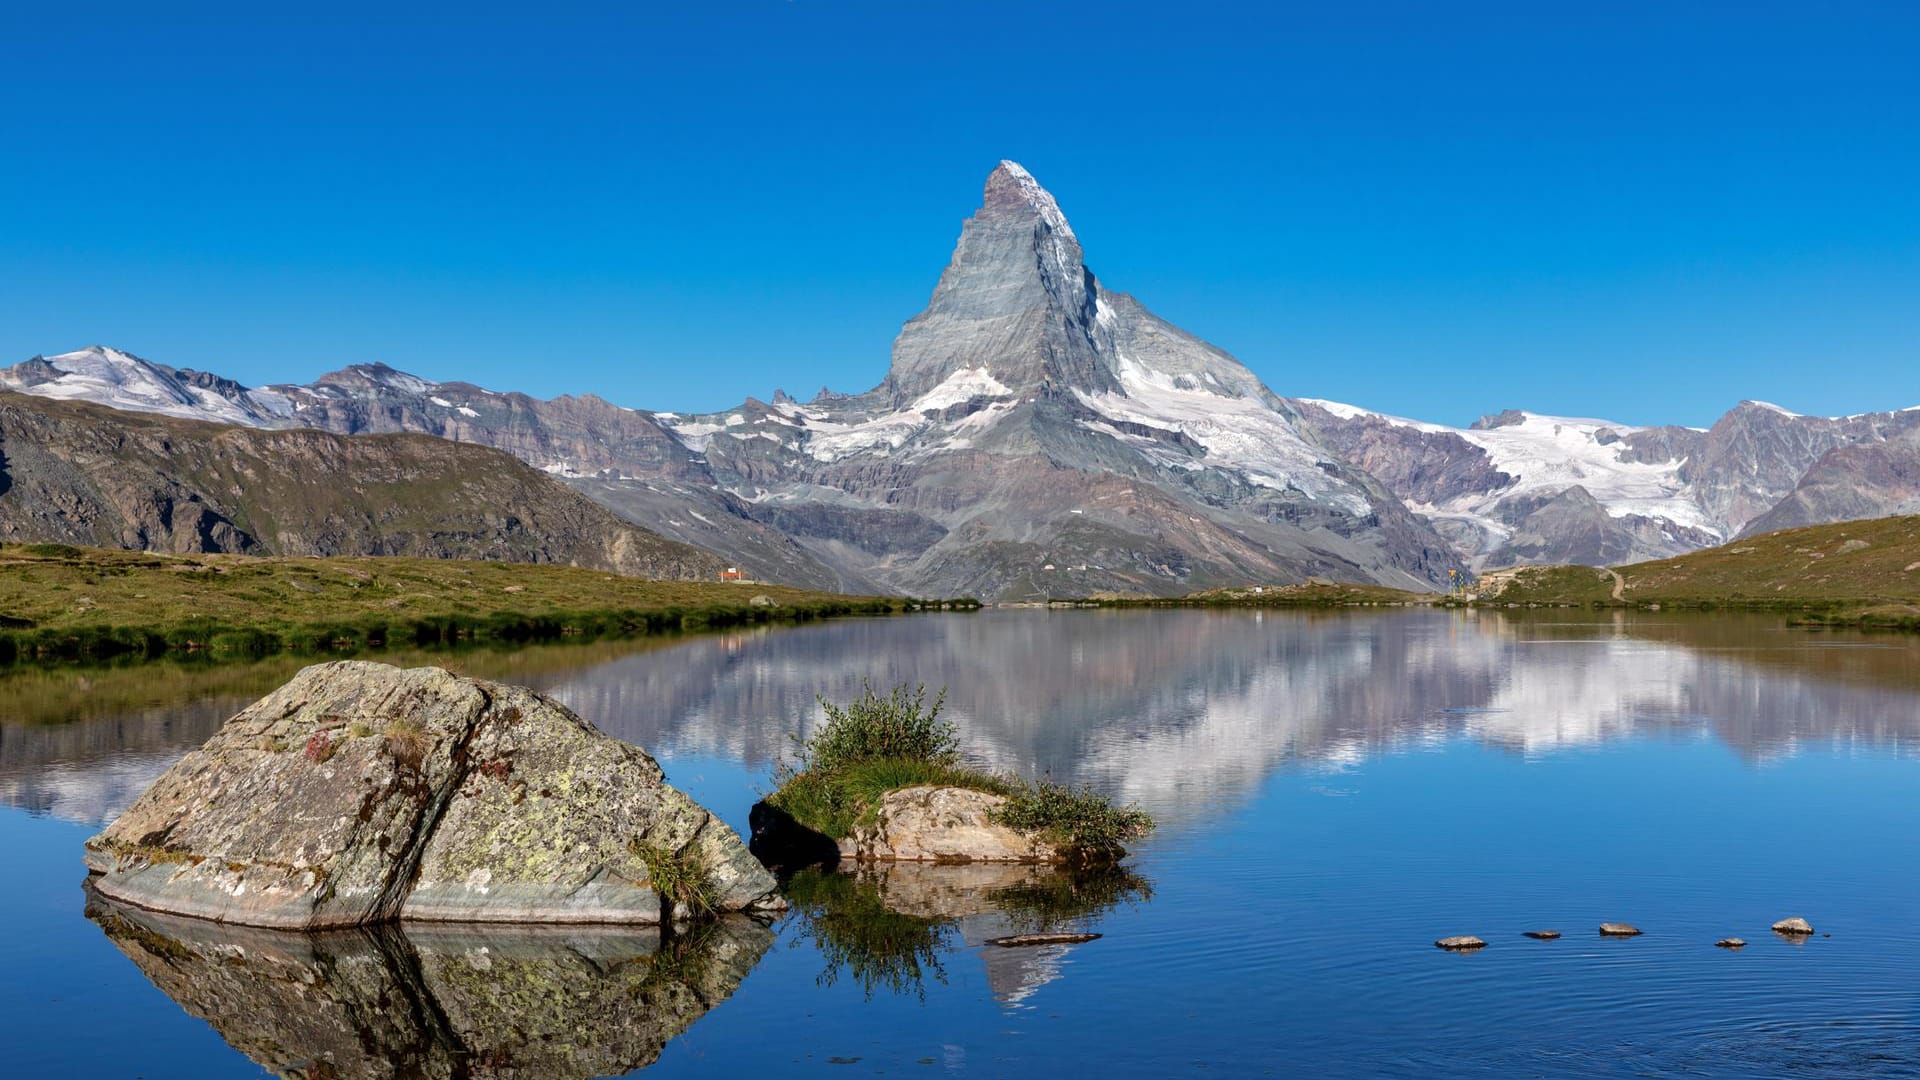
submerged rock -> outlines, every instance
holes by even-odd
[[[659,767],[643,750],[600,733],[564,707],[525,688],[476,681],[434,668],[405,670],[365,661],[315,665],[238,715],[158,779],[123,815],[85,845],[102,896],[150,909],[255,926],[308,929],[368,924],[399,918],[452,921],[655,923],[687,912],[681,887],[664,903],[647,860],[672,860],[675,879],[693,879],[719,912],[782,907],[774,881],[730,828],[667,783]]]
[[[1776,933],[1788,935],[1796,935],[1811,936],[1815,931],[1813,927],[1806,919],[1801,917],[1791,917],[1772,924],[1772,930]]]
[[[307,932],[230,927],[130,908],[90,895],[86,913],[149,979],[186,1011],[208,1023],[232,1047],[275,1075],[315,1078],[526,1076],[564,1080],[626,1073],[652,1064],[667,1044],[731,994],[773,942],[772,930],[746,916],[727,916],[663,938],[660,928],[597,926],[528,927],[408,924]]]
[[[1736,937],[1730,937],[1719,940],[1715,943],[1716,947],[1731,949],[1736,949],[1744,947],[1746,943],[1743,939]]]
[[[956,787],[914,786],[886,793],[868,823],[858,825],[838,846],[841,858],[868,861],[1055,863],[1066,861],[1069,853],[1036,836],[992,821],[992,812],[1007,801],[1000,795]]]
[[[1557,930],[1532,930],[1523,932],[1525,936],[1537,940],[1554,940],[1562,937],[1562,933]]]
[[[1059,932],[1057,933],[1037,933],[1019,934],[988,939],[986,944],[1004,948],[1017,948],[1086,943],[1101,938],[1102,934],[1094,932]]]
[[[1436,947],[1451,951],[1462,951],[1478,949],[1486,946],[1486,942],[1477,936],[1467,935],[1460,935],[1441,938],[1435,942]]]
[[[1604,936],[1627,937],[1642,935],[1642,931],[1636,927],[1629,924],[1613,922],[1608,922],[1600,924],[1599,933]]]

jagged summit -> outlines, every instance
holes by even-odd
[[[881,390],[900,408],[955,380],[996,385],[1012,396],[1046,395],[1077,389],[1099,394],[1119,387],[1095,337],[1099,284],[1085,265],[1081,246],[1054,198],[1024,168],[1004,160],[988,175],[979,208],[963,225],[961,236],[925,310],[905,325],[894,343],[892,365]]]
[[[988,177],[982,204],[982,213],[1014,215],[1036,212],[1048,228],[1069,238],[1076,238],[1065,216],[1054,197],[1024,167],[1013,161],[1003,159]]]

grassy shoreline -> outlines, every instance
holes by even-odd
[[[1519,568],[1485,576],[1480,604],[1488,606],[1588,607],[1606,609],[1729,611],[1785,614],[1793,626],[1920,630],[1920,515],[1811,526],[1749,537],[1679,557],[1621,566],[1611,571],[1593,567],[1561,566]]]
[[[1486,572],[1468,597],[1415,593],[1377,586],[1310,581],[1306,584],[1215,589],[1179,597],[1095,596],[1076,604],[1112,608],[1374,608],[1419,606],[1501,608],[1580,608],[1600,610],[1663,610],[1783,614],[1792,626],[1920,631],[1920,515],[1811,526],[1750,537],[1674,558],[1608,568],[1572,565],[1526,566]]]
[[[0,666],[25,663],[123,661],[199,654],[221,659],[455,647],[484,642],[583,641],[851,616],[978,608],[977,601],[848,596],[759,584],[646,580],[564,566],[381,557],[309,558],[214,555],[179,556],[55,545],[0,545]]]
[[[1289,608],[1312,609],[1358,607],[1399,607],[1431,605],[1442,598],[1436,595],[1367,584],[1310,581],[1305,583],[1284,585],[1257,585],[1212,589],[1171,598],[1112,594],[1098,594],[1081,602],[1095,607],[1120,609],[1177,607],[1186,608]]]

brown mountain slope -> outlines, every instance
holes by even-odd
[[[646,577],[706,578],[720,570],[718,557],[626,523],[571,489],[499,450],[410,435],[350,437],[313,431],[239,428],[0,392],[0,540],[48,541],[182,553],[221,552],[288,555],[401,555],[575,565]]]

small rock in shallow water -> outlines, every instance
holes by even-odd
[[[1642,934],[1641,930],[1634,926],[1623,923],[1608,922],[1600,925],[1599,934],[1607,936],[1632,937]]]
[[[1532,930],[1524,932],[1524,936],[1538,940],[1552,940],[1559,939],[1563,934],[1557,930]]]
[[[1452,951],[1462,951],[1483,948],[1487,943],[1479,937],[1468,935],[1443,937],[1435,942],[1436,947]]]
[[[1736,937],[1730,937],[1718,941],[1715,943],[1717,947],[1729,949],[1737,949],[1743,947],[1746,943],[1743,939]]]
[[[1007,948],[1028,947],[1063,944],[1077,944],[1099,939],[1102,935],[1098,933],[1029,933],[989,939],[987,944]]]
[[[1801,917],[1793,917],[1777,921],[1771,928],[1776,933],[1792,935],[1810,935],[1814,934],[1814,929],[1808,921]]]

